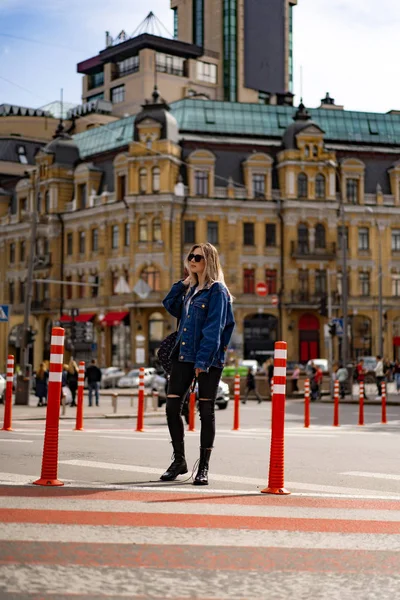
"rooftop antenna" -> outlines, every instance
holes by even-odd
[[[300,69],[300,92],[301,102],[303,102],[303,67],[301,64]]]

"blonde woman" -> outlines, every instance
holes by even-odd
[[[215,436],[215,401],[225,359],[225,354],[235,325],[232,308],[232,298],[224,280],[217,249],[209,243],[194,244],[184,262],[185,269],[189,274],[185,279],[174,284],[163,302],[168,312],[180,321],[176,343],[171,353],[172,365],[168,388],[166,410],[168,425],[174,451],[174,461],[161,477],[163,481],[174,481],[178,475],[188,473],[184,445],[184,427],[181,415],[182,405],[194,378],[198,380],[199,409],[201,422],[199,467],[193,485],[207,485],[209,462]]]
[[[78,385],[78,367],[75,361],[71,358],[69,362],[67,374],[67,385],[71,393],[72,400],[71,402],[71,406],[76,406],[75,397],[76,399],[76,393]]]

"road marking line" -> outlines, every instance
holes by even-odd
[[[33,443],[33,440],[29,440],[11,439],[13,438],[7,439],[2,439],[1,437],[0,442],[13,443]]]
[[[365,477],[378,479],[382,479],[399,481],[400,479],[400,475],[390,474],[377,473],[367,472],[352,471],[350,472],[345,472],[340,474],[343,475],[359,477]]]

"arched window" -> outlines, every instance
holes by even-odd
[[[139,220],[139,242],[147,242],[148,240],[148,233],[147,220],[143,218]]]
[[[160,291],[160,272],[153,266],[149,266],[144,269],[141,273],[141,278],[151,287],[153,291]]]
[[[304,154],[307,159],[310,155],[310,149],[308,145],[307,144],[304,148]]]
[[[45,194],[45,212],[47,215],[50,211],[50,195],[49,191],[46,191]]]
[[[315,194],[318,199],[325,198],[326,192],[326,185],[325,178],[323,174],[317,174],[315,182]]]
[[[315,145],[313,147],[313,157],[318,157],[318,147],[319,146]]]
[[[146,193],[147,191],[147,169],[142,167],[139,171],[139,192],[142,193]]]
[[[303,254],[304,254],[308,253],[309,245],[308,227],[304,224],[299,224],[298,227],[298,251]]]
[[[160,190],[160,171],[159,167],[154,167],[152,170],[152,191],[157,194]]]
[[[153,220],[152,229],[152,238],[154,242],[158,242],[162,241],[161,221],[158,217]]]
[[[319,223],[318,223],[315,228],[315,248],[326,248],[326,241],[325,228],[323,224]]]
[[[298,182],[297,180],[298,190],[298,197],[301,198],[307,198],[308,196],[308,178],[306,174],[301,172],[298,176]]]

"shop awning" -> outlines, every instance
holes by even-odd
[[[122,312],[113,312],[107,313],[101,323],[109,326],[112,326],[120,324],[129,314],[129,311],[124,311]]]
[[[75,322],[88,322],[92,320],[96,315],[96,313],[82,313],[84,314],[80,314],[76,317],[75,318]],[[62,315],[60,318],[60,322],[70,322],[72,321],[72,317],[68,315]]]

